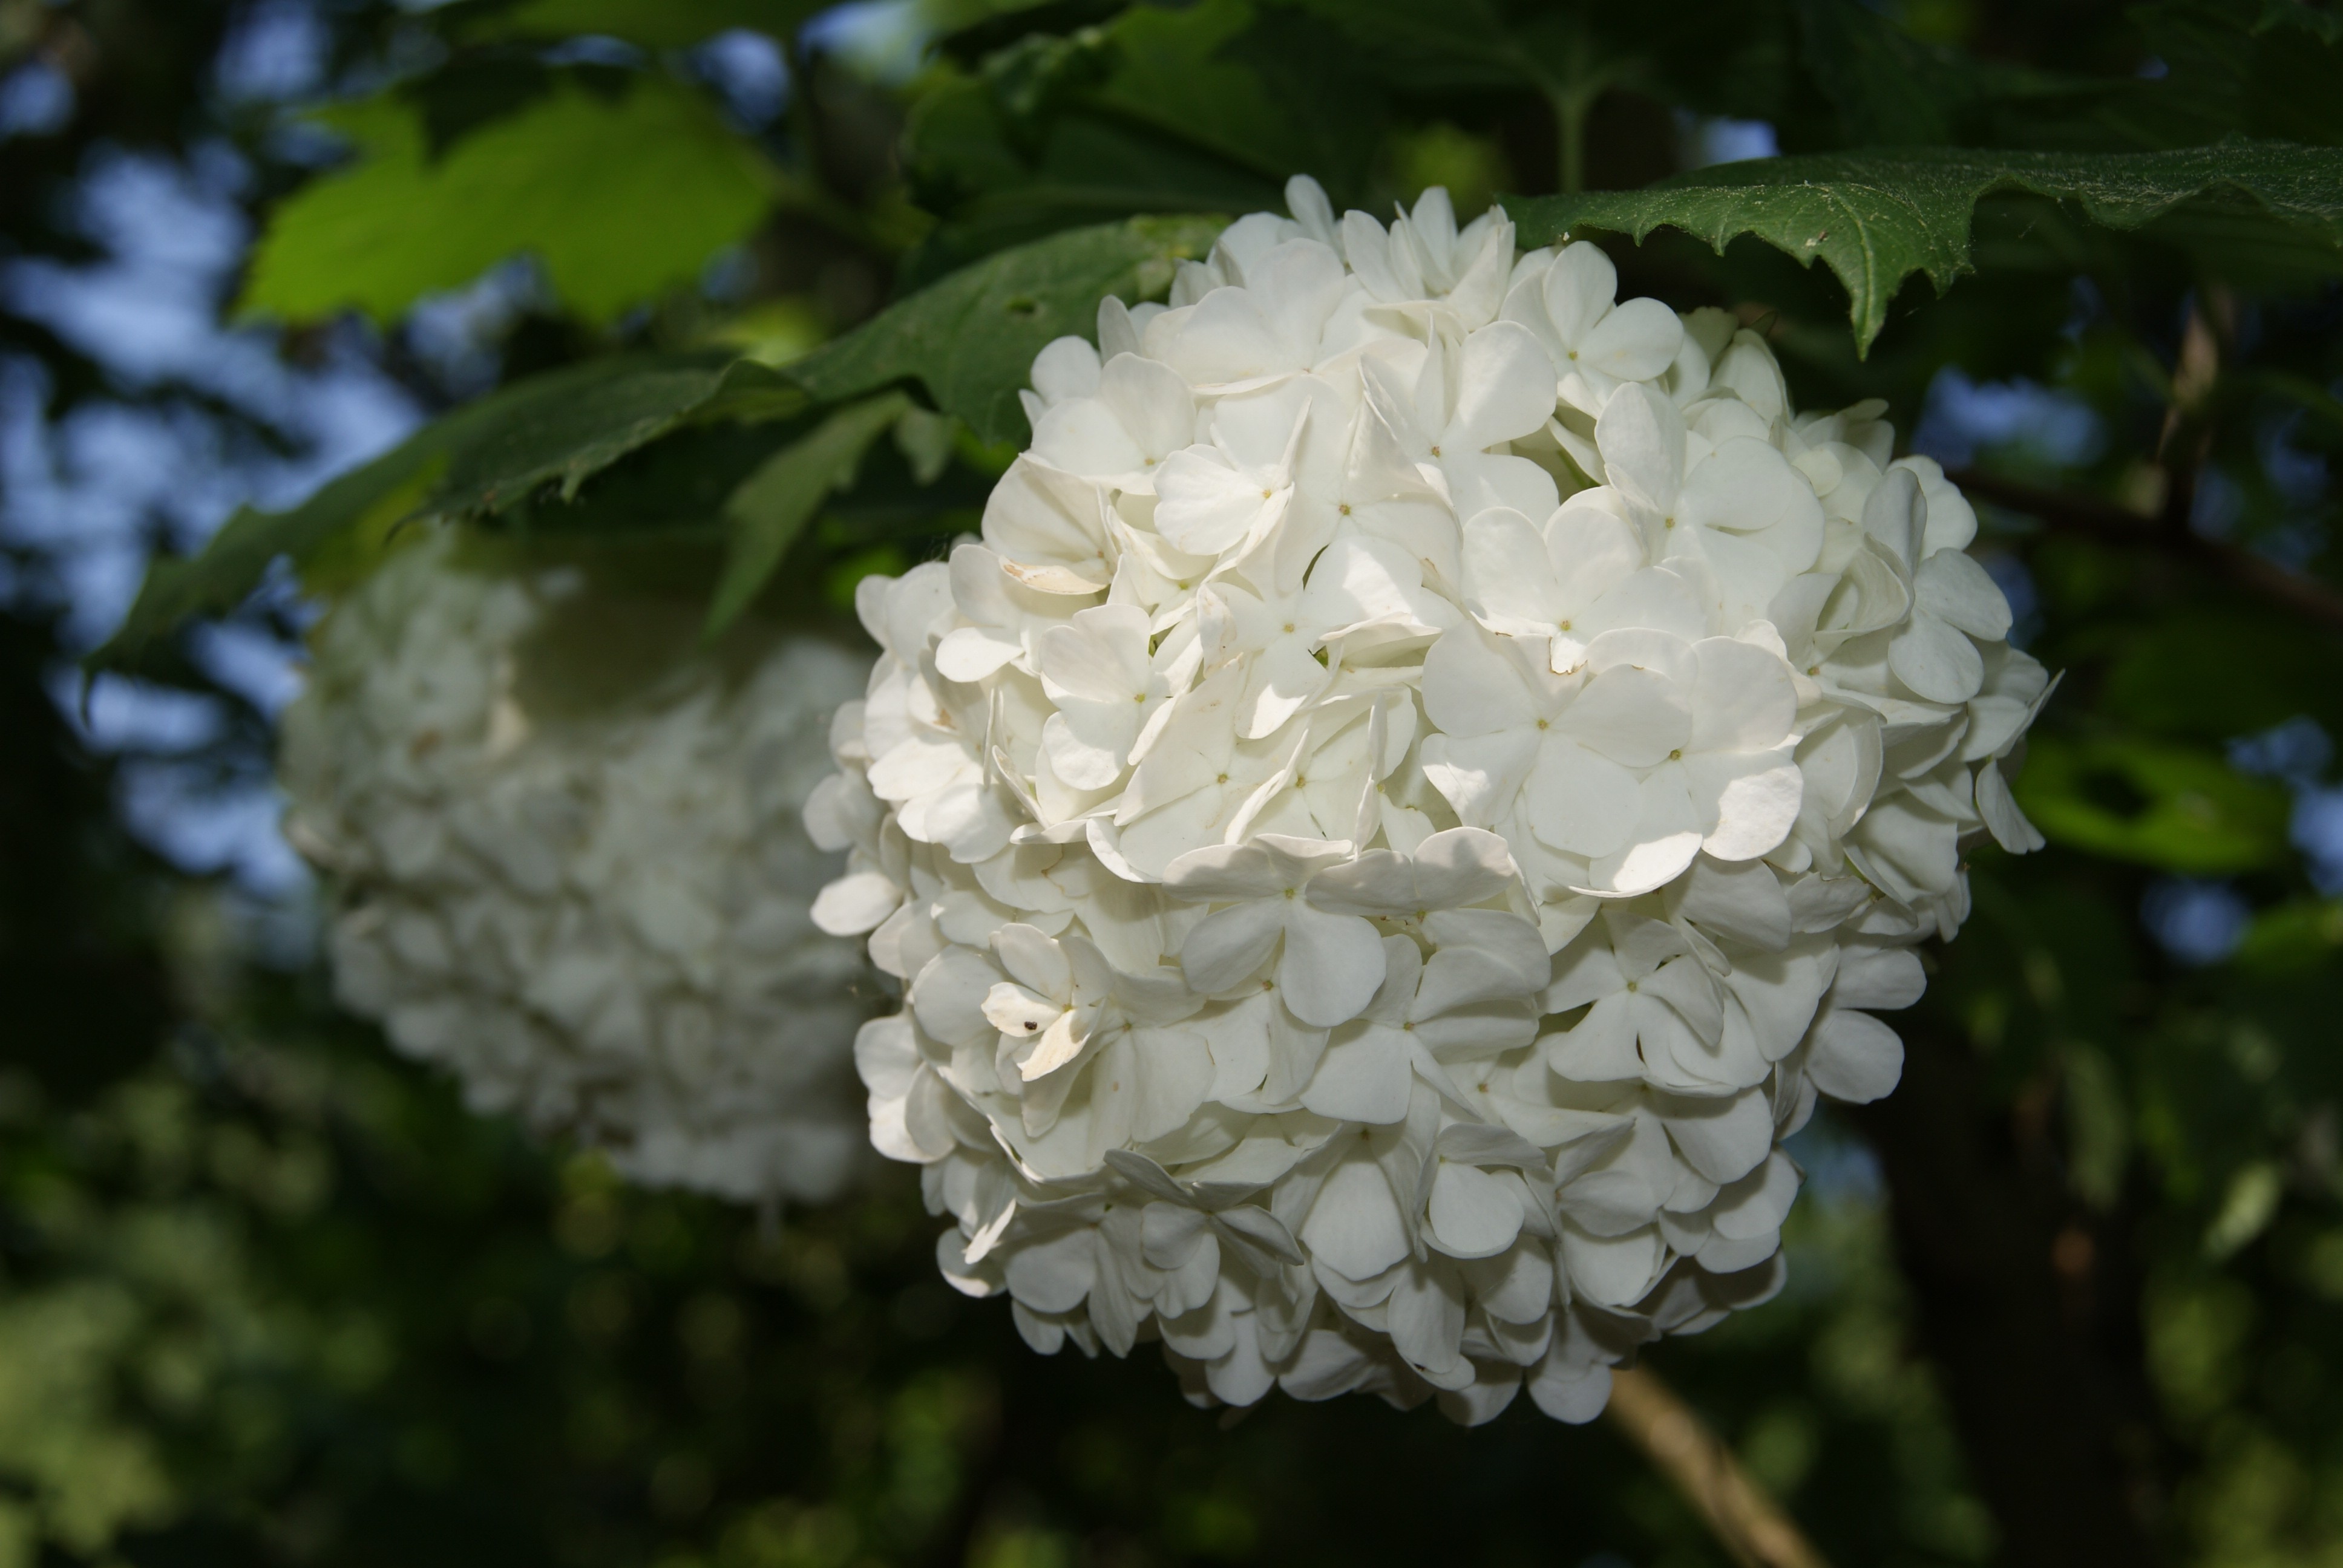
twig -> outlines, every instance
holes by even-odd
[[[1763,1490],[1701,1418],[1648,1369],[1615,1371],[1607,1414],[1700,1514],[1715,1538],[1741,1568],[1828,1568],[1824,1559],[1779,1505]]]
[[[2290,611],[2343,632],[2343,596],[2314,579],[2290,571],[2247,549],[2182,528],[2160,528],[2154,518],[2094,497],[2057,492],[1976,469],[1959,469],[1946,476],[1967,494],[2035,518],[2055,529],[2119,548],[2150,548],[2176,557]]]

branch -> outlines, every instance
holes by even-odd
[[[2262,598],[2338,631],[2343,631],[2343,596],[2310,577],[2289,571],[2248,549],[2198,535],[2186,528],[2161,528],[2153,518],[2095,497],[2055,491],[1973,468],[1950,471],[1946,476],[1966,494],[2035,518],[2053,529],[2119,548],[2147,548],[2162,551]]]
[[[1716,1435],[1685,1402],[1646,1368],[1614,1371],[1608,1415],[1695,1509],[1739,1568],[1828,1568],[1792,1520],[1746,1472]]]

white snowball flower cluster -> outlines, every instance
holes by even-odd
[[[339,1000],[383,1024],[398,1049],[456,1071],[471,1105],[601,1146],[630,1178],[750,1201],[820,1200],[840,1191],[867,1155],[849,1060],[871,988],[856,947],[814,928],[809,905],[840,862],[807,839],[798,811],[828,767],[822,739],[830,710],[862,689],[870,660],[809,637],[790,638],[728,662],[690,656],[690,608],[596,591],[577,568],[465,570],[449,535],[397,551],[319,628],[309,686],[285,717],[280,776],[291,798],[287,832],[338,885],[329,942]]]
[[[1101,302],[1097,344],[1061,338],[1038,356],[1026,404],[1035,434],[950,559],[860,585],[863,620],[883,649],[864,702],[841,712],[809,828],[852,857],[815,912],[907,986],[904,1010],[865,1025],[856,1050],[880,1151],[923,1165],[946,1276],[972,1295],[1005,1291],[1032,1346],[1123,1352],[1157,1339],[1198,1403],[1365,1391],[1484,1422],[1526,1386],[1550,1415],[1589,1420],[1637,1343],[1702,1328],[1780,1288],[1779,1230],[1803,1177],[1780,1146],[1823,1096],[1868,1101],[1897,1082],[1902,1045],[1876,1015],[1921,994],[1920,940],[1955,932],[1967,909],[1960,851],[1978,834],[2034,848],[2000,770],[2047,689],[2043,668],[2006,644],[2010,609],[1968,556],[1974,513],[1928,459],[1895,459],[1878,406],[1798,417],[1766,344],[1721,312],[1616,300],[1613,264],[1587,243],[1519,255],[1501,212],[1458,228],[1439,189],[1390,226],[1330,207],[1306,177],[1288,187],[1292,217],[1246,216],[1177,277],[1168,307]]]

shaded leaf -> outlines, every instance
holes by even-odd
[[[1099,301],[1111,293],[1130,302],[1161,294],[1170,286],[1175,260],[1205,255],[1224,222],[1207,218],[1143,218],[1067,232],[994,255],[949,276],[778,372],[820,402],[841,401],[906,381],[919,381],[939,410],[960,417],[985,444],[1022,439],[1027,426],[1018,397],[1037,351],[1059,336],[1092,335]]]
[[[1795,0],[1803,61],[1835,112],[1848,143],[1858,146],[1991,141],[1996,111],[2017,104],[2075,108],[2140,85],[2132,80],[2088,81],[1971,57],[1915,37],[1891,18],[1855,0]]]
[[[229,612],[251,595],[275,560],[289,556],[298,566],[351,533],[383,533],[415,513],[445,465],[447,451],[435,428],[423,432],[397,449],[325,485],[304,504],[283,513],[266,513],[241,507],[194,558],[153,558],[132,607],[112,636],[84,660],[87,670],[131,670],[150,666],[162,653],[161,641],[190,618]]]
[[[2163,81],[2144,85],[2128,117],[2147,133],[2207,140],[2232,133],[2326,145],[2343,140],[2343,96],[2335,87],[2343,77],[2343,17],[2289,0],[2162,0],[2133,13],[2148,48],[2167,67]]]
[[[2166,736],[2184,736],[2218,742],[2269,729],[2298,716],[2309,716],[2332,730],[2343,730],[2343,651],[2328,640],[2308,637],[2293,620],[2244,609],[2208,607],[2194,609],[2189,635],[2176,636],[2168,623],[2150,621],[2121,641],[2099,687],[2098,706],[2109,717]]]
[[[492,119],[432,158],[421,110],[402,97],[384,96],[334,109],[321,117],[359,144],[359,160],[300,189],[277,209],[256,249],[240,309],[306,320],[353,307],[381,321],[394,320],[423,295],[468,284],[495,264],[523,252],[537,257],[561,304],[591,321],[608,321],[629,306],[694,280],[715,252],[751,233],[769,207],[776,182],[770,165],[695,94],[665,77],[640,75],[609,96],[565,75],[521,109]]]
[[[516,38],[564,38],[584,35],[613,37],[650,49],[689,45],[731,28],[749,28],[779,35],[789,34],[822,5],[804,0],[520,0],[517,3],[472,4],[450,8],[441,25],[467,41]]]
[[[568,497],[588,477],[692,417],[737,407],[752,398],[803,400],[763,366],[720,354],[611,357],[548,374],[497,392],[428,426],[390,452],[328,483],[297,507],[274,514],[244,508],[193,558],[156,558],[122,627],[86,660],[91,668],[137,668],[185,620],[230,610],[254,590],[273,561],[286,556],[301,567],[348,531],[427,515],[463,518],[494,514],[550,485]]]
[[[830,416],[803,437],[775,453],[741,481],[724,504],[729,530],[725,559],[706,622],[705,635],[712,639],[732,623],[761,590],[799,533],[833,492],[852,486],[867,448],[913,407],[901,393],[890,393],[847,407]]]
[[[1068,226],[1140,213],[1226,212],[1277,207],[1287,177],[1309,171],[1343,205],[1364,199],[1368,174],[1381,145],[1386,95],[1344,35],[1313,17],[1238,0],[1204,0],[1182,9],[1136,5],[1110,24],[1067,37],[1031,36],[986,56],[973,74],[931,89],[914,107],[904,140],[905,170],[920,203],[946,219],[906,264],[909,276],[930,277],[991,250]]]
[[[723,350],[667,356],[631,356],[603,359],[529,378],[450,417],[449,461],[446,481],[434,498],[435,509],[458,517],[493,514],[549,484],[567,498],[588,477],[672,429],[688,417],[712,417],[751,398],[769,397],[786,406],[798,406],[774,370]]]
[[[2288,855],[2289,797],[2280,786],[2242,776],[2214,753],[2127,738],[2081,740],[2045,733],[2035,738],[2015,790],[2020,804],[2047,839],[2066,847],[2187,874],[2208,875],[2242,871],[2275,863]]]
[[[1360,130],[1382,120],[1384,96],[1342,36],[1299,15],[1230,0],[1203,0],[1181,11],[1137,5],[1109,31],[1116,62],[1113,72],[1089,98],[1094,105],[1188,139],[1271,182],[1277,189],[1295,172],[1311,172],[1340,203],[1362,189],[1378,139]]]
[[[2329,151],[2281,143],[2233,140],[2214,146],[2145,154],[1986,153],[1947,148],[1917,148],[1766,159],[1694,170],[1642,190],[1504,199],[1528,246],[1591,227],[1629,234],[1639,241],[1663,225],[1684,229],[1721,253],[1734,237],[1749,233],[1808,265],[1819,258],[1845,287],[1857,347],[1865,352],[1885,323],[1889,305],[1906,276],[1925,272],[1940,295],[1971,267],[1970,228],[1976,203],[1990,193],[2019,192],[2074,202],[2096,224],[2134,229],[2190,203],[2246,209],[2294,231],[2334,257],[2343,255],[2343,160]]]

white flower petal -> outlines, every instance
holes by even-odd
[[[1345,1278],[1361,1282],[1378,1276],[1408,1255],[1409,1241],[1400,1211],[1382,1169],[1371,1160],[1352,1157],[1337,1164],[1321,1187],[1298,1235],[1313,1258]]]
[[[1901,1040],[1890,1027],[1866,1012],[1832,1009],[1815,1024],[1805,1070],[1822,1093],[1849,1103],[1868,1103],[1891,1092],[1900,1079],[1904,1055]]]
[[[1182,967],[1191,987],[1207,995],[1224,992],[1242,983],[1269,961],[1285,930],[1285,911],[1266,899],[1236,904],[1209,916],[1190,932],[1181,952]]]
[[[1545,349],[1527,329],[1512,322],[1496,322],[1467,337],[1456,372],[1455,411],[1442,439],[1443,450],[1452,446],[1462,451],[1475,451],[1540,430],[1554,412],[1556,371]]]
[[[1403,1037],[1395,1030],[1370,1023],[1345,1038],[1331,1040],[1301,1099],[1303,1106],[1315,1113],[1340,1121],[1378,1125],[1403,1121],[1410,1104],[1413,1075]]]
[[[1285,950],[1278,969],[1277,982],[1288,1006],[1298,1019],[1321,1028],[1344,1022],[1363,1010],[1384,980],[1385,961],[1381,939],[1370,923],[1360,917],[1324,913],[1296,898],[1284,910]]]
[[[1513,1188],[1475,1166],[1442,1161],[1433,1177],[1429,1198],[1429,1241],[1441,1251],[1459,1259],[1493,1257],[1511,1247],[1522,1228],[1523,1211]]]
[[[1675,358],[1684,340],[1682,323],[1674,311],[1653,298],[1638,298],[1622,302],[1580,339],[1576,362],[1621,381],[1645,382],[1661,375]]]

